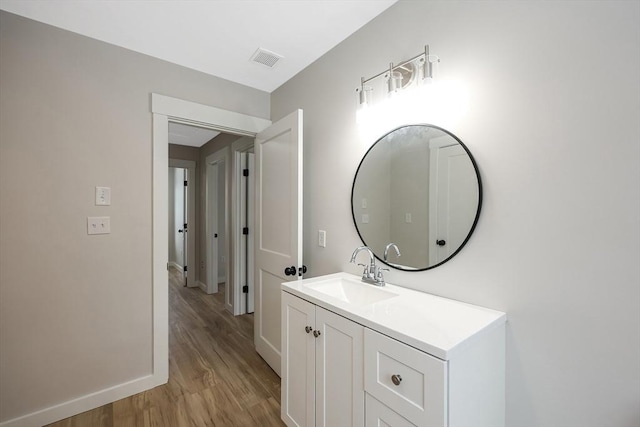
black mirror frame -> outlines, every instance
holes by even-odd
[[[404,128],[418,126],[425,126],[439,130],[449,135],[459,143],[468,155],[474,168],[475,173],[478,185],[478,206],[473,223],[466,237],[457,249],[448,257],[442,261],[434,265],[423,268],[419,268],[403,269],[386,262],[374,253],[374,256],[382,263],[392,268],[402,271],[413,272],[430,270],[447,262],[459,253],[461,249],[465,246],[473,233],[477,225],[482,207],[483,195],[483,188],[479,169],[475,160],[472,154],[465,144],[455,135],[449,131],[439,126],[428,124],[412,124],[400,126],[386,133],[377,139],[366,152],[359,164],[353,179],[351,194],[351,206],[352,220],[360,239],[365,246],[367,245],[359,229],[357,224],[353,202],[356,179],[361,168],[367,156],[379,142],[394,132]]]

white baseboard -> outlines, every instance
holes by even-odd
[[[170,265],[168,266],[176,269],[181,272],[185,271],[184,270],[183,267],[176,263],[177,262],[170,261],[168,264]]]
[[[204,291],[206,294],[207,290],[207,285],[199,281],[196,282],[197,287],[198,287]]]
[[[0,427],[30,427],[46,425],[78,414],[113,402],[150,389],[166,383],[169,378],[161,378],[157,375],[151,375],[136,379],[126,383],[121,384],[62,403],[22,416],[9,420],[0,423]]]

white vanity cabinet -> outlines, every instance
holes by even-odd
[[[506,317],[505,313],[387,284],[383,289],[361,284],[358,277],[345,273],[329,275],[282,284],[282,418],[288,426],[387,426],[500,427],[505,425],[505,327]]]
[[[363,351],[363,326],[286,292],[282,292],[282,383],[281,412],[283,421],[289,426],[318,426],[324,427],[347,426],[364,426]]]

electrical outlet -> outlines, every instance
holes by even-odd
[[[107,206],[111,205],[111,187],[95,187],[95,205],[100,206]]]
[[[326,247],[326,231],[324,230],[318,230],[318,246],[322,247]]]

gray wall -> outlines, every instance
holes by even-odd
[[[6,13],[0,14],[0,422],[149,375],[152,367],[152,245],[151,239],[152,197],[152,121],[150,111],[150,93],[154,92],[265,118],[270,116],[269,94]],[[86,216],[111,216],[111,235],[87,236]],[[107,207],[94,207],[94,186],[112,187],[112,205]]]
[[[509,426],[631,426],[640,424],[640,183],[640,2],[534,2],[433,2],[401,1],[272,93],[271,109],[274,122],[296,108],[305,110],[304,262],[312,276],[344,270],[358,274],[361,268],[348,264],[350,254],[359,243],[350,215],[350,185],[360,159],[372,141],[360,141],[355,122],[355,91],[362,76],[370,77],[389,65],[418,54],[426,42],[441,59],[440,74],[459,78],[469,86],[470,110],[459,124],[449,129],[464,141],[477,159],[484,185],[484,206],[475,234],[457,257],[439,268],[417,273],[393,271],[386,274],[389,282],[504,311],[508,314],[507,355],[507,420]],[[327,230],[327,248],[317,247],[317,229]]]

